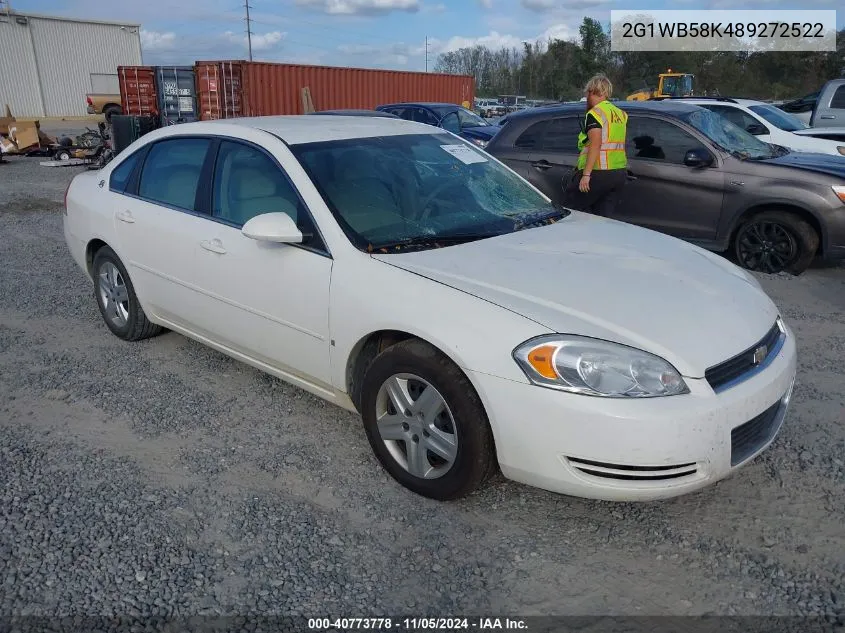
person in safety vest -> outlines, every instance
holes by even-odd
[[[609,101],[612,94],[612,84],[605,75],[595,75],[585,86],[587,110],[578,139],[579,155],[576,172],[577,191],[572,192],[572,205],[582,210],[604,216],[612,215],[620,193],[627,181],[627,158],[625,150],[627,114]]]

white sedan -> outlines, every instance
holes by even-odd
[[[681,241],[634,226],[560,208],[494,158],[446,131],[398,119],[302,116],[189,123],[158,130],[140,138],[101,171],[78,174],[67,191],[64,230],[72,257],[93,281],[95,297],[106,326],[120,338],[134,342],[169,328],[360,414],[374,454],[393,477],[414,492],[438,499],[457,498],[477,488],[498,468],[511,479],[561,493],[612,500],[647,500],[684,494],[717,481],[752,459],[770,444],[784,421],[796,370],[796,340],[755,278],[718,256]]]
[[[685,98],[684,102],[704,107],[719,114],[738,126],[753,134],[762,141],[786,147],[794,151],[827,154],[845,157],[845,142],[838,136],[825,136],[829,128],[815,132],[805,122],[773,105],[754,100],[726,98]]]

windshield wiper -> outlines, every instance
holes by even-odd
[[[502,235],[502,232],[487,232],[483,233],[463,233],[432,236],[426,235],[414,237],[383,244],[375,245],[369,244],[367,248],[368,252],[386,252],[390,250],[403,250],[416,247],[425,247],[430,246],[436,248],[479,240]]]
[[[515,220],[514,230],[519,230],[536,226],[566,217],[571,214],[570,210],[557,204],[554,204],[555,210],[538,216],[530,216],[527,218],[519,220]]]

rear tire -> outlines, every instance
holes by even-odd
[[[819,245],[819,235],[811,225],[799,216],[793,213],[782,211],[769,211],[757,214],[742,222],[736,234],[733,247],[736,258],[741,267],[754,271],[772,274],[787,272],[797,275],[801,274],[809,267],[816,255]]]
[[[161,327],[151,322],[146,316],[139,302],[130,278],[123,264],[111,248],[104,246],[97,251],[93,261],[92,273],[95,289],[95,296],[98,307],[105,323],[115,336],[127,341],[137,341],[157,335],[162,331]]]
[[[464,373],[447,357],[424,341],[410,339],[391,346],[376,357],[367,368],[362,387],[361,409],[366,433],[376,457],[391,476],[408,489],[423,496],[439,500],[450,500],[465,496],[481,486],[496,470],[497,464],[492,433],[482,402]],[[407,406],[404,411],[396,409],[395,389],[402,386],[400,399],[407,398]]]

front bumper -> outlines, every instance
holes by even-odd
[[[510,479],[559,493],[582,497],[619,501],[645,501],[682,495],[715,483],[755,457],[772,442],[786,416],[796,372],[796,347],[793,333],[787,327],[787,337],[780,352],[765,370],[716,395],[705,379],[687,379],[690,395],[634,400],[609,399],[570,394],[470,371],[470,376],[485,405],[496,442],[498,458],[503,474]]]

